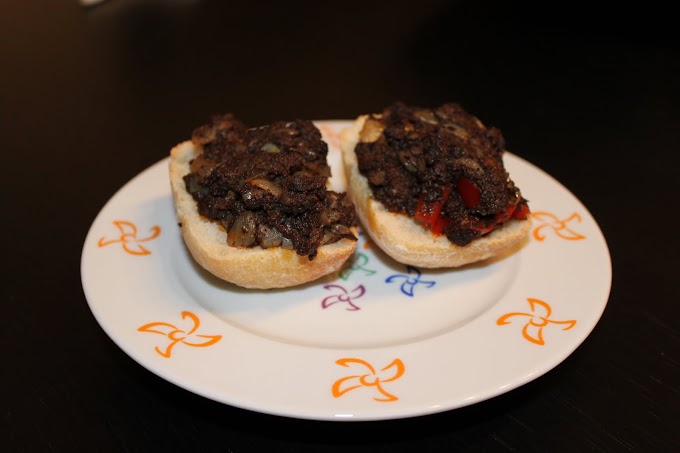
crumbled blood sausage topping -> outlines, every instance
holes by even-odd
[[[510,219],[525,219],[529,213],[527,202],[511,180],[503,165],[504,139],[499,129],[487,127],[457,104],[446,104],[434,109],[407,106],[402,103],[395,103],[382,112],[368,117],[356,148],[360,172],[367,178],[374,197],[385,205],[388,210],[409,215],[437,235],[445,235],[452,242],[463,247],[475,239],[494,230]]]
[[[191,172],[184,177],[186,188],[196,201],[200,214],[222,225],[227,232],[227,244],[237,247],[282,247],[295,250],[300,256],[308,256],[311,261],[316,256],[318,247],[345,238],[357,240],[349,228],[356,224],[354,206],[345,194],[326,190],[326,182],[331,173],[326,161],[328,149],[318,129],[309,121],[278,122],[257,128],[248,128],[231,114],[214,116],[209,123],[194,130],[192,137],[193,144],[202,151],[191,163]]]

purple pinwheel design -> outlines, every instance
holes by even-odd
[[[362,284],[350,291],[348,291],[342,286],[333,284],[324,285],[324,289],[329,290],[339,290],[334,294],[323,299],[321,303],[323,310],[337,303],[343,303],[347,304],[346,310],[351,311],[355,311],[361,309],[351,301],[363,296],[365,292],[365,288]]]

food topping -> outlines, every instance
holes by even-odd
[[[227,243],[234,247],[281,247],[295,250],[298,254],[312,259],[316,256],[318,247],[345,238],[356,240],[350,228],[356,224],[354,208],[346,194],[326,190],[326,182],[331,172],[326,162],[327,146],[322,140],[319,130],[309,121],[278,122],[257,128],[248,128],[231,114],[213,117],[211,122],[196,129],[191,137],[194,145],[203,151],[191,162],[191,172],[184,177],[186,188],[196,201],[200,214],[220,224],[227,233]]]
[[[492,231],[511,219],[525,219],[530,214],[527,202],[511,180],[503,165],[504,140],[500,131],[492,127],[488,128],[457,104],[446,104],[434,109],[407,106],[402,103],[395,103],[380,114],[370,115],[366,121],[355,150],[358,159],[360,172],[367,178],[375,198],[391,211],[408,215],[437,235],[444,235],[453,243],[464,247],[476,238]]]

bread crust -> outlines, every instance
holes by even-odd
[[[177,145],[171,150],[169,166],[170,181],[177,218],[181,226],[182,235],[188,250],[199,265],[219,278],[245,288],[265,289],[291,287],[312,281],[339,270],[343,264],[353,253],[356,247],[356,241],[345,239],[319,247],[316,257],[311,261],[305,256],[299,256],[295,251],[278,247],[264,249],[258,246],[250,248],[238,248],[227,245],[226,232],[217,224],[201,216],[198,212],[195,200],[186,190],[183,177],[190,172],[190,162],[199,153],[190,140]],[[356,236],[356,226],[353,230]]]
[[[493,257],[516,246],[525,238],[531,227],[530,217],[525,220],[510,220],[488,234],[474,240],[468,245],[461,247],[451,242],[444,236],[436,236],[406,215],[388,211],[383,204],[374,198],[367,180],[359,171],[357,158],[354,149],[359,141],[359,135],[368,116],[364,114],[355,120],[352,125],[341,132],[341,146],[348,185],[347,191],[355,206],[358,216],[371,238],[379,248],[398,262],[424,268],[437,268],[456,267]]]

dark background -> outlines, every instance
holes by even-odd
[[[680,138],[680,43],[675,16],[651,2],[611,7],[599,3],[420,0],[404,7],[392,2],[282,2],[276,6],[205,0],[111,0],[93,8],[81,8],[75,0],[7,1],[0,4],[0,138],[2,161],[2,315],[0,319],[0,451],[258,451],[513,451],[680,452],[680,362],[677,222]],[[613,285],[608,307],[593,333],[574,354],[548,374],[510,393],[470,407],[421,418],[367,423],[310,422],[262,415],[218,404],[173,386],[140,367],[112,343],[90,314],[80,283],[79,255],[90,223],[113,193],[141,170],[167,156],[168,150],[214,113],[231,111],[253,126],[282,118],[349,119],[361,113],[378,111],[394,100],[429,106],[455,100],[505,134],[509,149],[554,175],[590,209],[608,239],[613,263]]]

